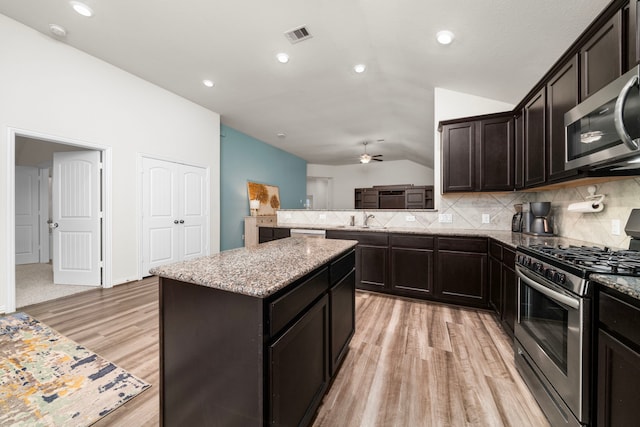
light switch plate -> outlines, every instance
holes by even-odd
[[[611,222],[611,234],[619,236],[621,233],[621,232],[620,225],[621,227],[620,220],[618,219],[613,219]]]
[[[326,220],[326,214],[319,214],[319,219],[322,220]]]
[[[485,224],[489,224],[490,222],[490,215],[488,214],[482,214],[482,223]]]
[[[416,220],[415,216],[413,215],[408,215],[404,217],[407,222],[415,222]]]

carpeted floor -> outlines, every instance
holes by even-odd
[[[51,264],[43,263],[30,264],[16,265],[16,307],[19,308],[38,303],[70,295],[92,289],[96,289],[95,286],[57,285],[53,284],[53,273]]]

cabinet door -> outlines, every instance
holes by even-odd
[[[330,368],[331,376],[335,375],[336,372],[347,352],[349,343],[355,331],[355,270],[353,270],[339,282],[331,288],[329,293],[330,303],[331,359],[331,364]]]
[[[475,133],[475,122],[458,124],[444,126],[442,136],[442,163],[443,185],[443,192],[468,191],[475,191],[475,151],[474,147]]]
[[[365,189],[362,194],[362,209],[378,209],[379,205],[379,191],[370,189]]]
[[[357,209],[361,209],[363,208],[362,203],[362,198],[363,190],[361,189],[355,189],[354,192],[354,208]]]
[[[437,257],[437,289],[436,294],[439,299],[456,303],[481,307],[487,307],[487,253],[456,252],[458,251],[439,250]]]
[[[269,425],[286,426],[308,425],[320,403],[329,381],[328,361],[329,355],[329,310],[328,297],[324,296],[301,318],[276,341],[268,348],[270,373],[269,378]]]
[[[622,46],[621,23],[622,12],[618,12],[587,41],[580,51],[582,70],[582,101],[614,80],[622,74]]]
[[[602,427],[638,425],[638,408],[640,408],[640,395],[638,391],[638,384],[640,380],[640,354],[602,330],[599,330],[598,339],[597,408],[597,425]]]
[[[387,277],[388,251],[388,247],[372,246],[361,244],[356,249],[357,258],[357,264],[359,271],[359,276],[356,285],[360,288],[372,290],[380,290],[386,287]]]
[[[577,171],[565,171],[566,150],[565,143],[565,132],[564,117],[565,113],[578,104],[578,57],[576,56],[570,61],[554,76],[548,81],[547,87],[548,140],[547,141],[548,163],[548,172],[547,177],[548,181],[564,178],[573,175],[577,175]]]
[[[514,189],[514,142],[513,119],[510,115],[503,118],[498,118],[480,121],[477,125],[476,141],[479,147],[476,154],[476,167],[478,190],[483,191],[499,191],[504,190],[508,191]]]
[[[426,204],[425,203],[425,188],[416,188],[414,189],[408,189],[404,191],[405,199],[405,209],[424,209]]]
[[[429,249],[403,248],[392,247],[391,252],[391,287],[396,294],[401,294],[421,296],[425,296],[433,293],[433,269],[434,251]]]
[[[273,234],[273,230],[275,230],[271,227],[259,227],[258,234],[258,239],[259,243],[263,243],[268,242],[274,240]]]
[[[511,268],[504,264],[503,263],[502,274],[502,294],[503,298],[502,305],[503,309],[502,316],[503,323],[509,332],[510,331],[513,335],[516,316],[517,304],[517,277],[514,268]]]
[[[545,103],[545,88],[542,88],[536,95],[531,98],[524,108],[525,122],[525,139],[524,143],[525,147],[524,155],[525,171],[525,188],[545,183]]]
[[[273,228],[273,239],[275,240],[290,237],[290,229],[288,228]]]
[[[502,262],[494,257],[489,257],[489,305],[496,311],[501,319],[502,314]]]
[[[525,113],[521,111],[520,113],[516,115],[514,129],[515,127],[514,148],[514,183],[515,189],[520,189],[524,188],[524,143],[525,137],[524,133],[525,129],[524,122]]]

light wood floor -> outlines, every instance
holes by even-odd
[[[510,341],[491,313],[431,303],[357,292],[357,329],[344,364],[318,412],[314,426],[546,426],[547,422],[515,369]],[[158,309],[157,279],[150,278],[142,281],[106,289],[91,291],[57,300],[27,307],[23,310],[55,329],[150,383],[154,386],[98,422],[96,426],[155,426],[159,424]]]

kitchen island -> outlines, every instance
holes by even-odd
[[[184,262],[156,268],[151,273],[160,276],[160,425],[216,425],[233,426],[308,425],[343,360],[355,328],[355,241],[296,238],[287,238],[248,249],[242,248]]]

